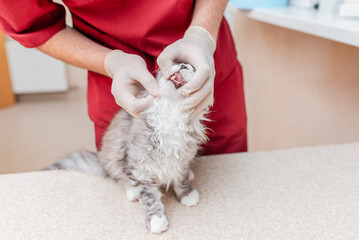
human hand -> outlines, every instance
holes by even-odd
[[[126,110],[130,114],[136,118],[140,117],[139,113],[147,109],[153,101],[155,97],[159,96],[160,92],[160,88],[158,83],[156,80],[147,69],[145,61],[140,56],[132,54],[127,54],[119,50],[113,50],[106,55],[105,62],[105,68],[108,74],[113,80],[111,88],[111,92],[115,99],[117,104]],[[143,90],[147,90],[150,94],[143,98],[138,98],[138,94]]]
[[[210,33],[205,28],[198,26],[190,26],[185,34],[183,38],[166,47],[158,57],[157,62],[161,70],[164,77],[168,79],[170,76],[170,71],[174,61],[190,63],[196,70],[193,79],[184,85],[181,90],[182,95],[187,97],[183,104],[183,110],[185,111],[193,109],[191,116],[193,117],[199,114],[205,108],[213,104],[213,96],[215,72],[213,55],[216,47],[216,42]]]

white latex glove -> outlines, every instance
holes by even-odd
[[[113,79],[111,90],[111,92],[115,99],[117,104],[126,110],[130,114],[136,118],[140,117],[139,113],[147,109],[151,104],[155,97],[159,96],[160,92],[160,88],[158,83],[148,70],[145,62],[140,56],[132,54],[127,54],[119,50],[114,50],[107,54],[105,61],[105,68],[107,72]],[[150,93],[146,98],[138,98],[138,94],[145,89]]]
[[[185,111],[193,109],[191,116],[193,117],[199,114],[205,108],[213,104],[213,96],[215,72],[213,55],[216,48],[216,42],[210,33],[205,28],[198,26],[191,26],[186,31],[183,38],[166,47],[158,57],[157,62],[165,78],[170,78],[170,71],[174,61],[186,62],[192,65],[196,70],[195,74],[192,80],[185,84],[181,89],[182,95],[187,97],[183,104],[182,109]]]

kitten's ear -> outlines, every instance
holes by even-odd
[[[161,71],[159,68],[151,72],[151,73],[155,78],[158,82],[161,76],[162,76]]]

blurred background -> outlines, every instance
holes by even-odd
[[[225,15],[230,24],[237,49],[238,58],[243,67],[248,121],[248,135],[249,151],[255,151],[354,142],[359,141],[359,0],[334,1],[330,0],[249,0],[233,0],[228,6]],[[34,49],[26,49],[10,38],[0,32],[0,173],[8,173],[38,170],[54,162],[59,158],[73,151],[81,149],[95,150],[95,143],[93,125],[87,115],[86,92],[87,72],[54,59]],[[67,23],[71,26],[71,16],[67,13]]]

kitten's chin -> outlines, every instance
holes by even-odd
[[[177,90],[175,84],[171,81],[166,79],[162,77],[161,78],[159,81],[160,86],[161,90],[161,97],[170,98],[168,99],[177,100],[182,100],[183,98],[181,95],[180,88],[178,89]]]

